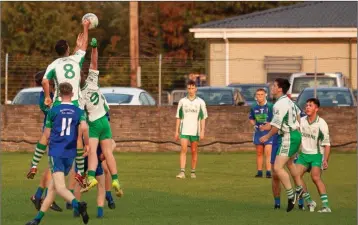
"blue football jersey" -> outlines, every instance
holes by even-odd
[[[266,103],[265,105],[261,106],[257,104],[254,104],[251,108],[249,116],[250,121],[251,120],[255,120],[255,125],[258,126],[262,125],[268,122],[271,122],[273,115],[273,105],[270,103]]]
[[[77,153],[77,145],[78,131],[78,127],[81,121],[86,121],[82,110],[76,106],[71,103],[63,103],[59,105],[52,108],[48,113],[46,123],[46,128],[51,128],[51,131],[49,143],[49,151],[48,155],[51,156],[65,158],[75,158]]]

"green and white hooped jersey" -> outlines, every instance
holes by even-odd
[[[307,116],[302,118],[301,119],[301,126],[300,126],[302,137],[302,153],[307,154],[323,154],[324,152],[324,146],[330,146],[330,142],[329,131],[328,126],[325,120],[321,118],[317,115],[316,119],[310,124]]]
[[[91,70],[90,68],[88,76],[85,82],[85,86],[81,89],[81,93],[82,97],[81,97],[79,102],[80,106],[80,108],[85,109],[86,109],[88,116],[89,121],[93,122],[101,118],[106,115],[106,114],[109,110],[109,107],[107,102],[105,98],[101,92],[98,83],[98,79],[99,71],[97,70]]]
[[[192,100],[186,97],[184,98],[183,98],[179,101],[176,116],[176,118],[181,119],[180,128],[180,134],[183,135],[196,136],[200,136],[200,121],[207,118],[209,116],[208,115],[205,102],[200,98],[198,97]]]
[[[62,82],[67,82],[71,84],[73,89],[73,96],[71,100],[74,101],[78,100],[80,97],[80,82],[81,76],[80,74],[86,52],[79,49],[75,54],[70,56],[59,58],[54,61],[47,67],[44,78],[50,80],[54,79],[55,86],[54,101],[61,101],[61,98],[59,96],[59,84],[64,83]]]
[[[284,134],[299,129],[297,119],[297,107],[292,100],[287,97],[287,95],[282,95],[277,101],[274,105],[273,108],[273,118],[270,124],[275,127],[279,129],[279,134]]]

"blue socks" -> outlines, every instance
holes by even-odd
[[[35,195],[36,200],[37,199],[41,199],[44,189],[45,188],[38,187],[36,192]]]
[[[111,193],[111,191],[106,191],[106,197],[105,197],[107,201],[109,201],[113,200]]]
[[[44,212],[40,211],[39,211],[35,218],[35,220],[40,221],[41,221],[41,220],[44,216]]]
[[[276,205],[280,205],[280,197],[276,197],[274,198],[275,204]]]
[[[304,205],[304,199],[302,198],[300,198],[298,202],[299,205]]]
[[[73,199],[71,203],[74,211],[77,213],[79,213],[78,208],[78,201],[75,199]]]
[[[257,175],[262,176],[263,174],[262,170],[258,170],[257,173]]]
[[[98,218],[102,218],[104,215],[103,211],[103,207],[98,206],[97,209],[97,216]]]

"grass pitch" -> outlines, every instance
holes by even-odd
[[[96,219],[96,211],[95,190],[84,195],[82,199],[88,202],[90,218],[89,224],[94,225],[106,224],[137,225],[169,225],[173,224],[180,225],[227,225],[231,224],[256,225],[262,224],[269,225],[299,225],[303,224],[312,225],[351,225],[357,223],[356,208],[356,182],[357,178],[356,167],[356,155],[332,153],[329,170],[324,172],[323,178],[327,188],[330,205],[333,212],[328,214],[311,213],[307,211],[303,212],[296,209],[289,213],[285,211],[287,199],[283,190],[281,201],[281,210],[274,211],[271,190],[271,180],[264,178],[254,178],[255,172],[255,153],[199,154],[197,173],[197,179],[178,180],[174,177],[178,172],[179,155],[175,153],[122,153],[116,155],[119,172],[119,176],[124,188],[124,197],[116,200],[116,210],[111,210],[105,207],[105,219]],[[23,153],[2,153],[1,158],[2,165],[1,192],[1,223],[5,225],[23,225],[35,216],[36,212],[29,198],[35,193],[42,170],[47,166],[47,155],[42,161],[39,168],[40,172],[33,180],[26,180],[26,175],[32,155]],[[72,217],[72,212],[67,210],[61,213],[49,210],[46,214],[41,224],[60,225],[75,225],[82,224],[81,219]],[[310,178],[306,175],[306,181],[312,196],[320,208],[321,204],[318,194]],[[65,206],[64,201],[57,196],[57,201],[64,210]],[[187,170],[189,176],[190,162]],[[188,155],[188,163],[191,155]]]

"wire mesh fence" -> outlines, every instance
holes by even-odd
[[[179,94],[177,90],[185,90],[185,84],[190,79],[194,80],[201,86],[211,85],[216,78],[221,76],[224,77],[227,69],[225,59],[186,59],[164,58],[160,61],[159,56],[147,58],[143,57],[139,58],[139,76],[136,76],[138,87],[145,90],[149,93],[158,101],[161,92],[160,105],[167,105],[173,102],[173,97],[183,96],[183,92]],[[34,75],[41,70],[45,70],[48,65],[57,58],[53,57],[33,56],[23,56],[8,54],[7,63],[6,62],[6,55],[1,55],[1,103],[5,103],[5,95],[8,100],[13,100],[17,93],[24,88],[35,87]],[[128,57],[100,57],[98,60],[98,68],[100,72],[100,87],[129,87],[131,84],[131,59]],[[292,59],[278,58],[268,60],[267,58],[257,59],[232,58],[229,63],[230,67],[230,76],[246,76],[245,80],[255,84],[259,79],[254,75],[250,75],[250,71],[240,71],[240,68],[254,68],[262,70],[268,77],[274,74],[273,78],[281,73],[270,73],[270,70],[274,69],[278,66],[293,63]],[[353,59],[338,57],[331,57],[327,58],[317,58],[317,72],[333,72],[331,71],[325,71],[331,63],[340,66],[346,70],[347,62]],[[314,58],[301,58],[294,60],[299,60],[308,65],[316,63]],[[86,58],[83,68],[84,73],[89,67],[90,59]],[[301,67],[294,71],[290,71],[290,73],[303,71],[305,69]],[[7,76],[7,82],[4,81]],[[172,97],[170,93],[174,93]]]

